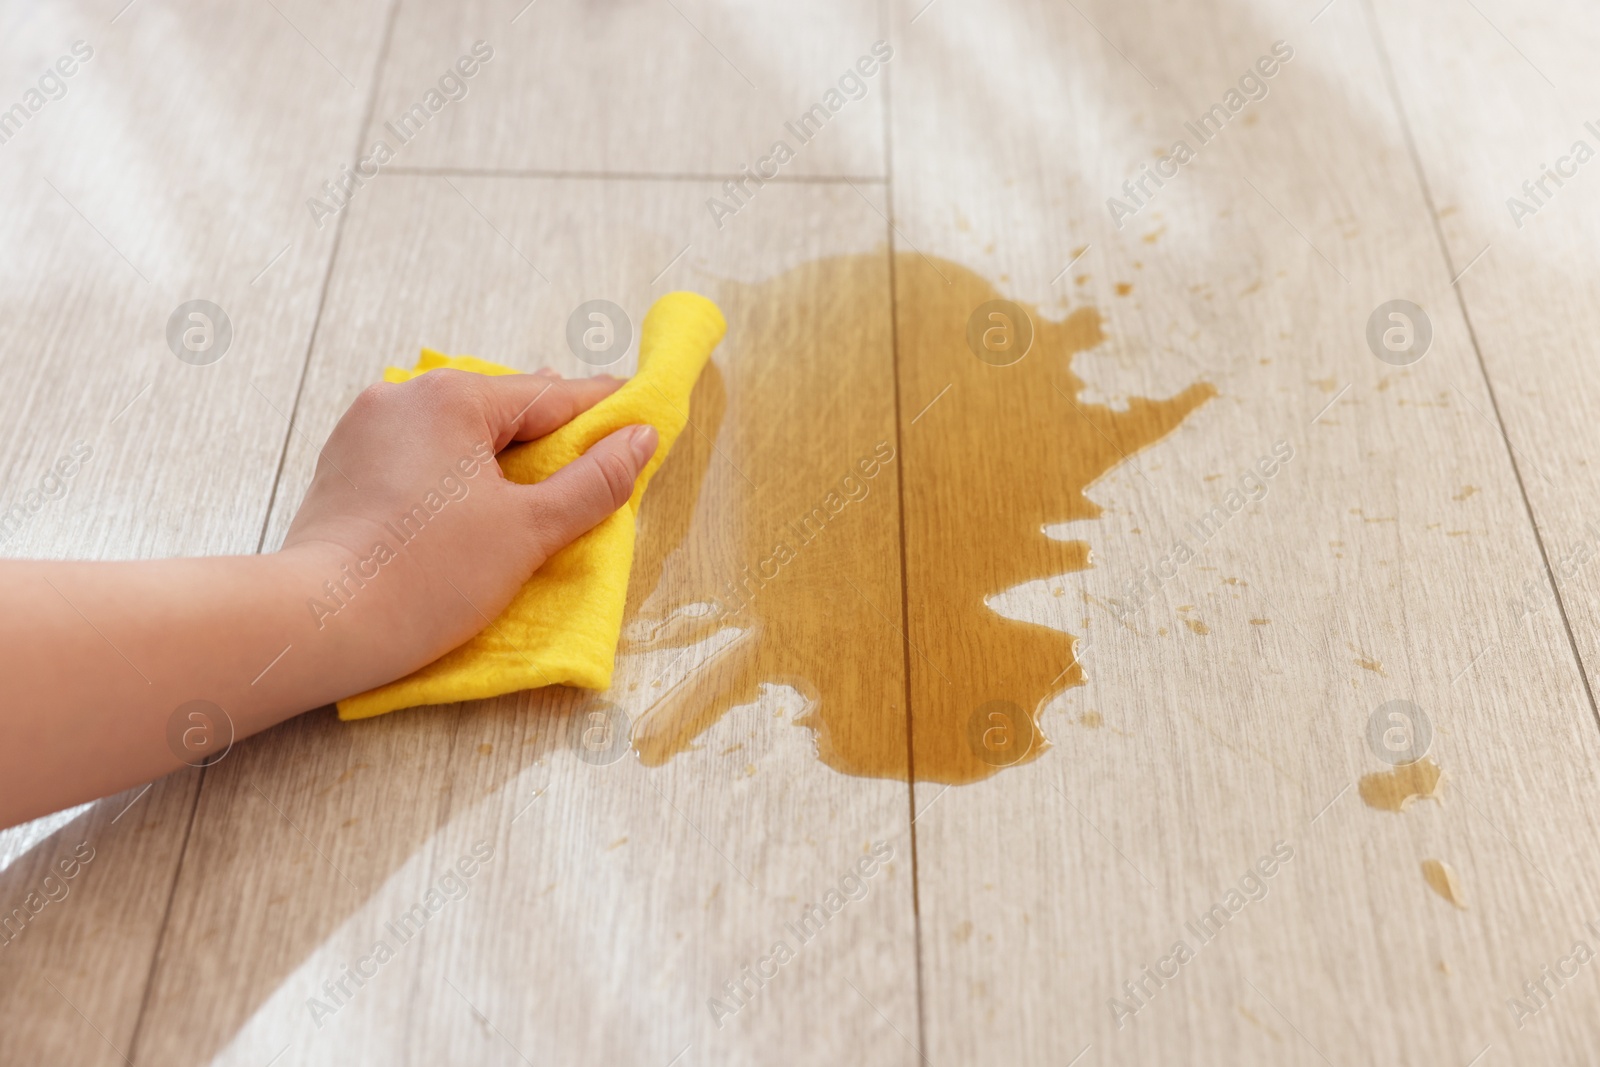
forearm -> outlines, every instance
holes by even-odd
[[[614,379],[567,380],[547,375],[480,375],[440,369],[406,383],[376,386],[363,392],[332,433],[281,551],[269,555],[128,562],[0,562],[0,828],[135,785],[215,754],[221,746],[185,744],[183,738],[243,738],[302,712],[404,676],[458,646],[491,622],[546,559],[624,505],[659,442],[653,427],[629,426],[608,435],[537,485],[507,481],[493,457],[509,444],[545,436],[618,389]]]
[[[0,709],[0,828],[158,777],[197,757],[169,739],[169,724],[180,705],[200,699],[223,709],[238,739],[297,714],[381,682],[401,669],[382,649],[382,626],[353,600],[345,619],[317,618],[307,601],[327,598],[321,583],[339,577],[340,553],[318,547],[264,555],[127,562],[0,562],[0,674],[7,681]]]

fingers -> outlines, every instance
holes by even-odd
[[[616,431],[595,444],[585,454],[540,483],[519,488],[531,508],[533,532],[540,561],[549,557],[622,507],[631,496],[638,475],[653,456],[658,444],[658,433],[652,426],[632,426]]]
[[[525,441],[541,437],[560,427],[619,388],[622,381],[607,376],[583,379],[563,379],[551,372],[529,375],[473,376],[469,385],[476,390],[483,401],[497,453],[513,441]]]

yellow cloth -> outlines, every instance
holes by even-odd
[[[698,294],[676,291],[657,300],[640,329],[639,372],[616,392],[548,436],[505,450],[498,459],[506,476],[517,483],[535,484],[574,460],[608,434],[631,424],[650,423],[660,432],[658,449],[639,477],[627,505],[546,561],[494,623],[463,645],[409,676],[338,703],[342,720],[366,718],[401,708],[479,699],[555,683],[600,690],[610,686],[635,545],[636,517],[642,494],[687,421],[690,392],[710,354],[725,333],[726,322],[715,304]],[[388,367],[384,379],[399,383],[441,366],[498,376],[516,371],[469,356],[449,357],[425,349],[414,371]]]

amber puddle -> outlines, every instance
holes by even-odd
[[[1417,761],[1398,765],[1391,771],[1368,774],[1361,778],[1358,787],[1361,798],[1369,807],[1394,812],[1402,812],[1417,799],[1437,800],[1446,775],[1431,757],[1425,756]]]
[[[910,254],[894,260],[898,336],[889,321],[891,267],[883,255],[843,257],[806,264],[759,286],[725,285],[715,294],[731,321],[728,337],[693,396],[692,423],[646,497],[614,692],[645,693],[649,709],[634,722],[633,746],[646,765],[660,765],[684,750],[731,708],[754,701],[761,683],[791,684],[811,701],[802,723],[815,731],[822,760],[852,775],[966,784],[1037,756],[1049,745],[1037,723],[1038,710],[1056,693],[1083,681],[1071,634],[1002,618],[984,600],[1020,583],[1087,568],[1089,544],[1047,539],[1042,525],[1099,516],[1084,490],[1097,478],[1169,432],[1216,391],[1202,382],[1167,400],[1132,399],[1124,412],[1083,402],[1071,358],[1104,341],[1099,313],[1081,306],[1055,324],[1027,308],[1036,335],[1026,356],[1008,367],[979,361],[967,344],[968,320],[980,305],[1000,297],[987,282],[957,264]],[[672,661],[678,655],[706,661],[675,685]],[[899,346],[898,415],[893,352]],[[912,712],[908,746],[905,702],[909,690]],[[902,591],[901,496],[905,505]]]

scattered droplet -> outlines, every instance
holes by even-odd
[[[1424,877],[1427,883],[1436,893],[1459,909],[1466,910],[1467,906],[1462,895],[1454,870],[1448,863],[1435,859],[1426,859],[1421,864]]]
[[[1359,783],[1359,792],[1364,802],[1375,809],[1401,813],[1414,799],[1437,799],[1445,777],[1437,763],[1429,756],[1417,761],[1398,765],[1392,771],[1373,773],[1362,777]]]

